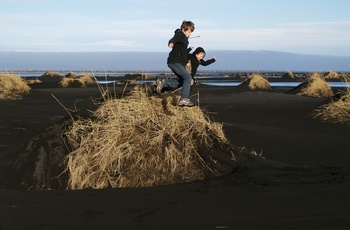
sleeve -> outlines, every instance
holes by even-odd
[[[201,60],[200,64],[203,66],[206,66],[211,64],[215,62],[216,60],[213,58],[208,60],[204,61],[206,60]]]
[[[168,41],[168,45],[171,43],[175,44],[176,43],[175,36],[174,36]]]
[[[175,43],[179,42],[179,31],[181,30],[177,29],[175,32],[173,37],[168,41],[168,45],[171,43],[175,44]]]

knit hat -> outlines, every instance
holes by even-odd
[[[205,50],[201,47],[198,47],[198,49],[197,47],[193,53],[195,55],[202,52],[205,54]]]

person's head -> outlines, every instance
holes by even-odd
[[[181,31],[187,36],[185,37],[190,37],[190,36],[194,30],[195,28],[194,24],[193,22],[184,20],[182,23],[181,27]]]
[[[206,54],[205,51],[202,47],[198,47],[193,53],[199,62],[201,60],[205,57]]]

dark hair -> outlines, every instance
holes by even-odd
[[[201,47],[197,47],[193,53],[194,54],[204,53],[204,56],[206,54],[205,50]]]
[[[186,30],[191,30],[193,32],[195,28],[194,23],[192,21],[188,21],[184,20],[181,25],[181,30],[188,31]]]

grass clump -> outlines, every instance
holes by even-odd
[[[326,122],[335,123],[350,124],[350,88],[348,83],[348,86],[346,90],[342,96],[337,100],[321,106],[315,110],[314,110],[313,114],[315,118],[319,118],[323,121]]]
[[[253,90],[258,89],[269,89],[271,88],[269,82],[266,78],[259,74],[253,74],[249,76],[249,88]]]
[[[35,78],[31,79],[26,79],[25,82],[30,85],[31,84],[35,84],[42,83],[39,79]]]
[[[282,78],[287,79],[294,79],[297,77],[292,73],[294,72],[289,71],[285,73],[282,75]]]
[[[67,77],[63,77],[59,83],[61,86],[65,88],[71,86],[71,85],[75,85],[77,84],[82,85],[80,86],[84,88],[86,87],[90,84],[94,84],[95,83],[91,76],[87,74],[86,74],[79,76]]]
[[[50,77],[55,78],[59,78],[62,76],[58,73],[60,72],[50,71],[45,72],[42,76],[43,77]]]
[[[342,75],[337,73],[338,72],[330,71],[324,74],[324,76],[325,79],[341,79],[342,77]]]
[[[27,94],[29,93],[30,89],[30,88],[27,84],[21,77],[13,75],[6,74],[4,75],[0,75],[0,100],[15,100],[21,98],[22,95]]]
[[[322,76],[318,73],[315,72],[308,76],[306,80],[307,82],[307,86],[300,90],[302,91],[296,95],[309,96],[319,98],[334,96],[333,92],[323,76]]]
[[[65,134],[73,150],[66,158],[68,176],[68,189],[82,189],[89,188],[100,189],[108,187],[146,187],[158,185],[188,182],[215,176],[222,175],[224,166],[219,159],[215,159],[214,146],[220,146],[221,150],[225,152],[231,164],[234,159],[233,153],[222,129],[222,124],[211,122],[199,107],[185,108],[171,105],[175,101],[171,98],[149,97],[141,87],[136,87],[131,94],[120,99],[111,99],[104,102],[93,114],[91,118],[84,120],[77,120]]]
[[[73,78],[68,77],[64,77],[64,79],[63,77],[59,83],[63,88],[66,88],[76,80]]]

